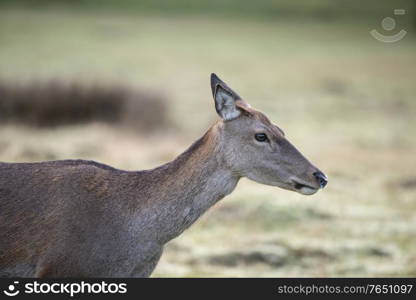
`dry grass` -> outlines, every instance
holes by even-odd
[[[122,124],[136,130],[147,131],[163,128],[168,125],[167,109],[165,99],[154,92],[135,90],[122,85],[86,84],[56,80],[25,83],[9,82],[5,80],[0,80],[0,123],[14,123],[37,127],[51,127],[92,122],[101,122],[113,124]]]
[[[71,81],[74,77],[88,81],[95,79],[111,82],[120,80],[158,89],[168,96],[169,114],[178,130],[165,131],[146,137],[119,130],[102,124],[94,124],[37,129],[12,125],[0,127],[0,161],[15,161],[73,158],[93,159],[126,169],[139,169],[151,167],[171,159],[202,134],[216,116],[211,99],[208,78],[209,73],[215,71],[243,96],[251,105],[267,113],[286,133],[288,137],[304,154],[329,175],[330,181],[325,190],[313,196],[308,197],[242,180],[234,193],[219,203],[179,238],[169,244],[153,276],[416,276],[416,176],[414,170],[416,163],[416,111],[415,96],[416,44],[409,36],[396,44],[382,44],[371,38],[367,31],[378,24],[329,24],[309,23],[305,26],[284,22],[246,21],[216,18],[157,17],[66,12],[36,12],[13,10],[0,12],[0,76],[11,78],[50,78],[58,74]],[[23,19],[27,24],[24,29],[20,25]]]

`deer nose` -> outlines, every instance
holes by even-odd
[[[318,181],[318,182],[320,186],[320,188],[324,188],[327,184],[328,183],[328,179],[326,175],[320,171],[318,171],[314,173],[313,174]]]

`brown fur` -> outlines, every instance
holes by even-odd
[[[192,224],[215,203],[233,191],[241,177],[246,177],[261,183],[277,186],[306,194],[316,192],[320,186],[313,174],[320,171],[306,160],[265,115],[251,108],[224,85],[221,89],[213,86],[214,100],[227,102],[215,104],[219,115],[227,118],[216,123],[186,151],[170,162],[154,169],[134,172],[116,169],[96,162],[80,160],[70,160],[34,163],[0,163],[0,276],[49,277],[113,277],[150,276],[162,253],[164,244],[179,235]],[[260,142],[255,140],[255,134],[260,131],[268,135],[268,141]],[[213,85],[220,84],[217,77],[213,79]],[[217,97],[217,92],[226,94]]]

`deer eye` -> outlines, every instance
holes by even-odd
[[[266,134],[264,133],[256,133],[255,135],[255,139],[260,142],[264,142],[268,140],[268,138]]]

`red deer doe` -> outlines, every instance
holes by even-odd
[[[221,119],[187,150],[172,161],[152,170],[134,171],[125,171],[92,161],[68,160],[33,163],[0,163],[0,277],[146,277],[150,276],[158,262],[165,244],[182,233],[215,203],[233,191],[242,176],[260,183],[294,191],[307,195],[313,194],[327,185],[327,177],[307,160],[285,137],[284,133],[262,113],[252,108],[214,74],[211,74],[211,85],[216,110]]]

